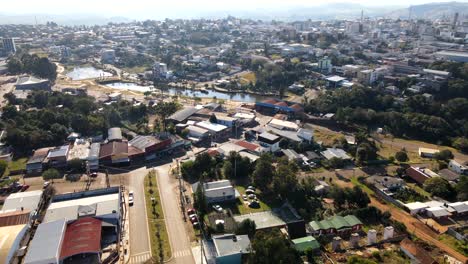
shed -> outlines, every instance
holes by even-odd
[[[314,237],[310,236],[300,238],[294,239],[293,238],[292,242],[296,250],[301,251],[299,252],[304,252],[309,249],[316,250],[320,249],[320,245],[319,243]]]

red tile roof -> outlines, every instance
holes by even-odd
[[[28,224],[30,217],[31,210],[18,210],[18,211],[14,211],[10,212],[0,213],[0,227],[6,226],[19,225],[24,224]]]
[[[63,243],[60,255],[61,260],[78,254],[89,253],[99,253],[101,250],[101,220],[96,219],[91,217],[85,217],[87,218],[82,218],[68,225],[65,232]]]
[[[252,143],[242,140],[243,141],[237,141],[236,144],[247,149],[251,151],[254,151],[255,152],[260,146],[256,144]]]

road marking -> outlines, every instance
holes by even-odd
[[[176,251],[174,254],[175,259],[176,258],[181,257],[189,256],[191,255],[191,251],[189,250],[184,250],[180,251]]]
[[[131,255],[129,263],[131,264],[133,263],[137,264],[140,263],[144,263],[151,258],[150,252],[142,252],[144,253],[140,253],[132,256]]]

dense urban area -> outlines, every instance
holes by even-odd
[[[440,19],[403,18],[369,18],[363,12],[359,18],[343,20],[281,22],[244,19],[229,16],[223,19],[181,19],[151,20],[90,26],[63,26],[52,21],[32,25],[0,24],[0,263],[198,263],[236,264],[307,263],[423,263],[468,264],[468,73],[468,16],[453,12]]]

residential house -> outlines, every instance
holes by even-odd
[[[338,158],[344,160],[351,160],[351,158],[343,149],[337,148],[328,148],[324,151],[320,152],[322,156],[328,160],[332,159],[333,158]]]
[[[250,241],[247,235],[224,234],[222,235],[214,235],[212,238],[216,254],[215,259],[217,264],[242,264],[242,256],[250,252]]]
[[[312,221],[309,223],[309,227],[313,235],[340,235],[347,234],[358,231],[362,228],[363,224],[356,216],[352,215],[348,215],[343,217],[336,215],[330,218],[320,221]]]
[[[114,141],[122,141],[123,139],[122,132],[121,128],[118,127],[108,128],[108,140],[109,142]]]
[[[405,183],[403,179],[396,177],[384,176],[374,175],[365,179],[367,183],[371,184],[372,185],[383,193],[387,195],[391,195],[396,191],[403,187],[404,187]]]
[[[129,142],[130,146],[132,146],[138,149],[142,152],[143,152],[146,160],[156,159],[156,153],[166,148],[170,145],[171,145],[171,139],[169,138],[163,138],[165,139],[158,138],[154,136],[143,136],[139,135],[135,137],[130,141]]]
[[[236,194],[236,190],[231,184],[229,180],[222,180],[218,181],[203,183],[203,187],[206,200],[208,204],[223,202],[229,201],[233,201],[237,198],[238,194]],[[198,182],[192,185],[193,192],[196,192],[198,188],[199,184]]]
[[[208,121],[203,121],[201,122],[197,122],[195,125],[198,127],[208,130],[211,136],[213,141],[220,142],[225,141],[229,136],[231,131],[227,128],[229,127],[220,124],[212,123]]]
[[[45,161],[49,166],[59,168],[68,166],[67,165],[67,159],[69,151],[69,145],[63,145],[65,146],[58,147],[50,150],[45,160]]]
[[[27,161],[26,168],[26,174],[29,175],[36,175],[42,173],[43,169],[43,163],[47,156],[51,148],[42,148],[34,151],[33,156]]]
[[[452,171],[453,171],[458,174],[468,175],[468,166],[464,165],[457,161],[452,159],[452,160],[449,161],[448,168],[449,169]]]
[[[439,152],[439,150],[435,149],[426,148],[420,147],[418,151],[419,152],[419,156],[425,158],[433,158],[435,154]]]
[[[428,179],[434,177],[440,177],[439,175],[429,169],[422,167],[414,167],[412,166],[407,169],[406,170],[406,175],[415,181],[420,184],[422,184]]]
[[[112,141],[101,145],[99,152],[99,163],[110,165],[127,165],[130,163],[128,142]]]
[[[273,134],[267,132],[263,132],[257,136],[257,140],[262,148],[263,146],[262,152],[276,152],[280,150],[279,143],[281,139],[280,137]]]

